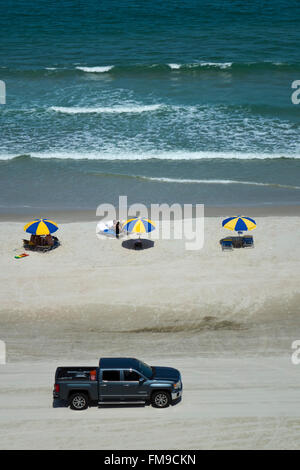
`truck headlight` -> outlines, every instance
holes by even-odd
[[[180,388],[181,384],[181,383],[180,379],[177,383],[173,384],[173,388],[176,389]]]

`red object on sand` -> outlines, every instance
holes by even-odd
[[[25,257],[28,256],[29,256],[29,254],[23,253],[20,255],[15,256],[16,259],[20,259]]]

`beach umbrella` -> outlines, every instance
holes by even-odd
[[[235,217],[230,217],[226,219],[222,222],[222,226],[227,229],[240,233],[244,231],[252,230],[256,228],[256,224],[255,220],[248,217],[237,216]]]
[[[122,229],[128,232],[133,233],[139,233],[137,234],[147,233],[152,231],[155,229],[155,225],[150,219],[144,218],[131,218],[126,221],[123,226]]]
[[[24,231],[31,234],[38,235],[47,235],[55,232],[59,229],[56,223],[50,220],[46,219],[34,219],[36,220],[30,222],[24,226]]]

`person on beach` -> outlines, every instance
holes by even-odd
[[[54,244],[54,240],[52,236],[50,235],[52,234],[49,234],[45,236],[45,244],[49,246],[53,246]]]
[[[41,243],[41,237],[37,235],[32,234],[30,238],[30,244],[33,245],[40,245]]]
[[[36,235],[34,235],[32,234],[30,238],[30,244],[32,245],[36,245]]]
[[[121,231],[121,226],[120,221],[117,221],[115,228],[116,236],[116,238],[119,238],[119,235]]]

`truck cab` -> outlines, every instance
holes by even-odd
[[[55,400],[64,400],[73,410],[82,410],[94,404],[99,406],[107,404],[151,404],[157,408],[165,408],[180,401],[182,394],[182,385],[180,372],[175,368],[150,366],[135,358],[100,358],[99,367],[59,367],[56,372],[53,396]]]

